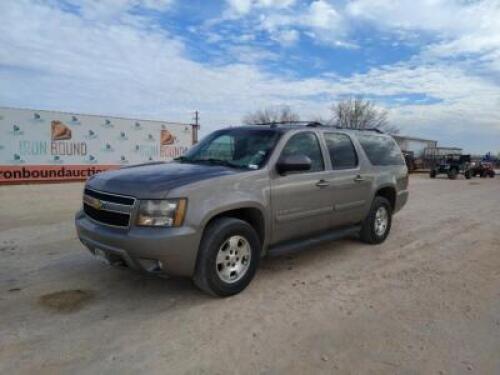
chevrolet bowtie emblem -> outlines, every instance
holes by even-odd
[[[96,199],[94,204],[94,208],[98,210],[102,209],[104,206],[103,202],[97,199]]]
[[[84,203],[85,203],[93,208],[97,210],[102,210],[100,209],[104,208],[104,203],[100,200],[95,198],[88,195],[85,195],[84,198]]]

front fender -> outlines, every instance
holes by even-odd
[[[258,202],[247,200],[249,201],[243,201],[235,202],[218,207],[208,212],[203,218],[200,225],[201,230],[204,231],[209,222],[215,218],[215,217],[222,216],[226,213],[231,211],[243,209],[253,209],[257,210],[260,214],[264,222],[262,223],[264,231],[263,236],[264,239],[262,244],[264,252],[267,247],[268,240],[271,232],[269,208]]]

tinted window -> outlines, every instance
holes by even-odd
[[[204,156],[208,158],[217,158],[227,160],[231,160],[232,156],[234,152],[234,140],[232,136],[226,135],[222,135],[219,137],[215,138],[213,142],[208,145],[205,151]]]
[[[400,149],[396,143],[391,137],[363,134],[359,134],[358,137],[359,141],[372,164],[380,166],[393,165],[404,165],[404,160]]]
[[[292,136],[284,148],[282,152],[281,157],[289,156],[294,155],[304,155],[310,158],[312,162],[311,170],[308,172],[320,171],[324,170],[324,164],[320,146],[316,135],[310,132],[305,133],[300,133]]]
[[[326,144],[328,149],[333,169],[335,170],[355,168],[358,163],[357,155],[353,145],[348,135],[343,134],[331,133],[325,133],[324,135]]]

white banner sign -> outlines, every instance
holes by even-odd
[[[167,161],[183,154],[193,143],[193,125],[156,121],[127,119],[123,118],[20,109],[0,108],[0,182],[12,182],[63,179],[83,179],[99,171],[124,165],[163,160]],[[87,171],[77,175],[76,171]]]

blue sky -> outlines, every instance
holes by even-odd
[[[329,117],[331,104],[347,95],[362,95],[389,109],[390,122],[400,127],[402,134],[438,139],[442,145],[458,145],[472,152],[500,152],[500,2],[496,0],[289,0],[223,0],[219,1],[187,0],[8,0],[0,2],[0,105],[126,116],[189,122],[195,109],[200,111],[204,133],[222,126],[238,124],[246,113],[268,106],[289,105],[304,118]]]

